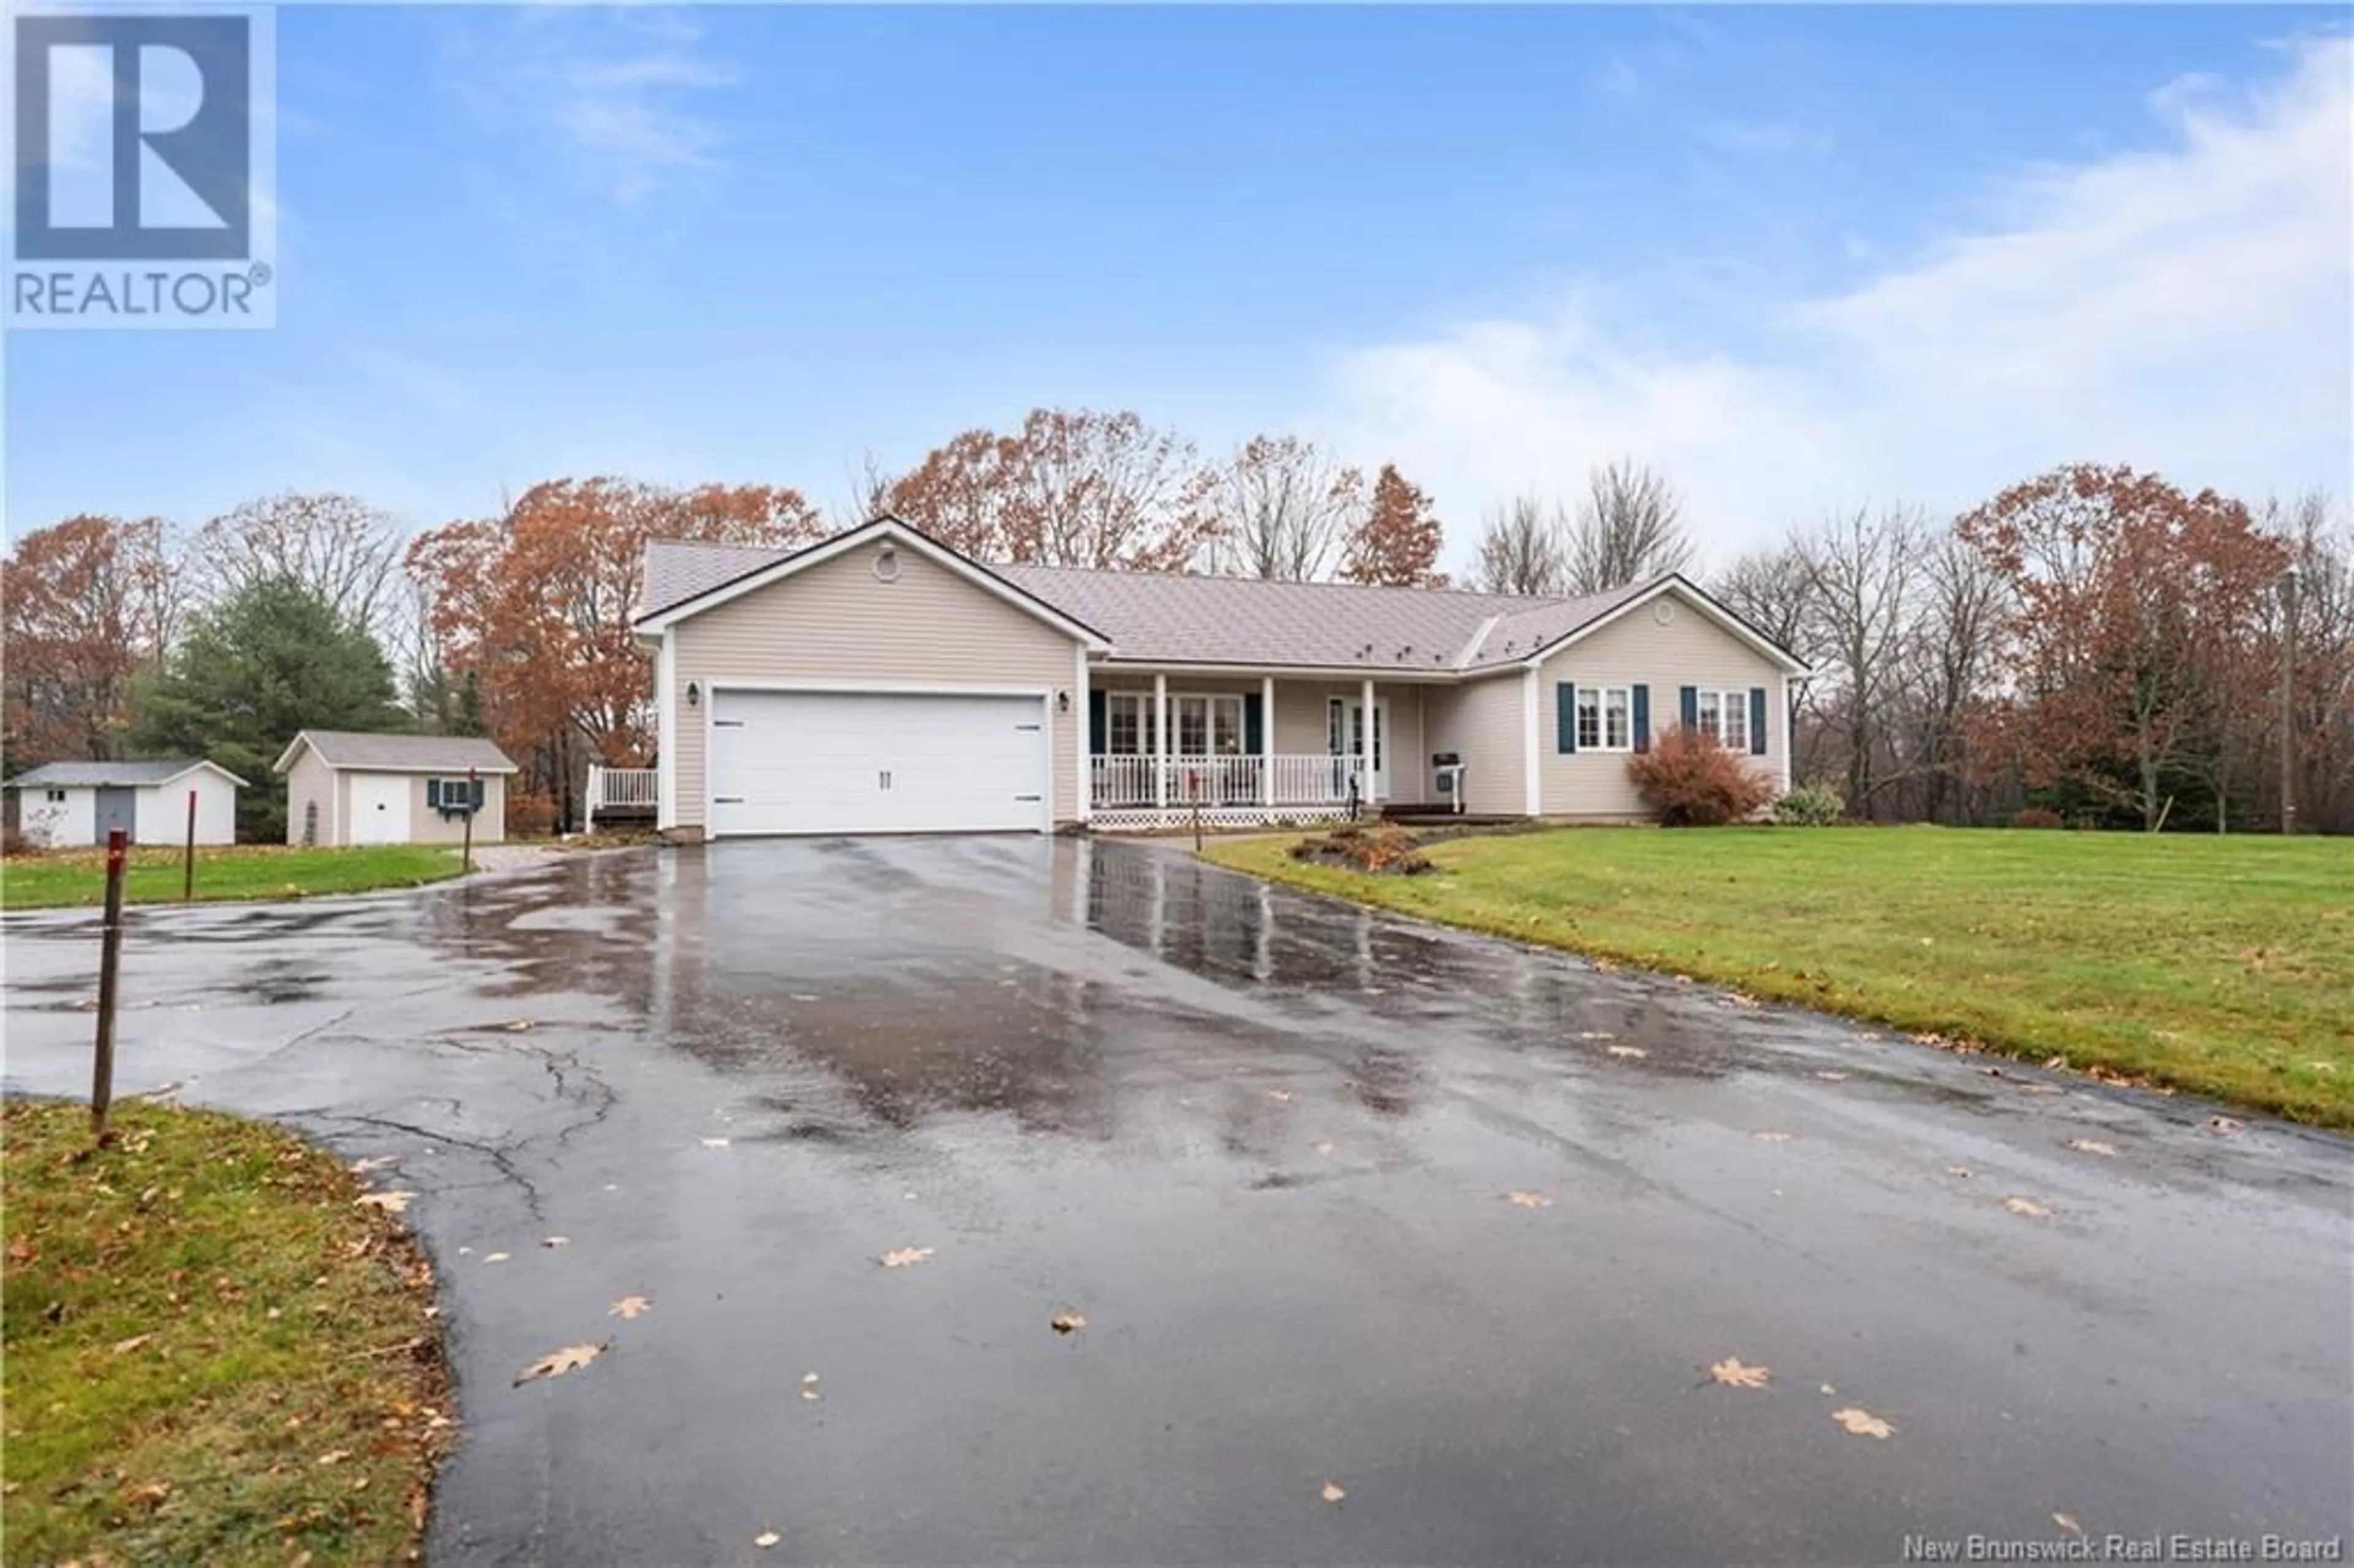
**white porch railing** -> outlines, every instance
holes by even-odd
[[[613,768],[592,763],[588,769],[586,831],[594,833],[599,811],[610,817],[652,818],[659,806],[658,770],[650,768]]]
[[[1322,814],[1344,812],[1352,802],[1352,781],[1357,782],[1356,802],[1364,805],[1361,758],[1319,755],[1173,756],[1159,758],[1150,756],[1097,754],[1091,758],[1091,813],[1119,816],[1161,813],[1174,818],[1199,807],[1224,819],[1304,810]],[[1156,776],[1166,776],[1165,794],[1156,787]]]

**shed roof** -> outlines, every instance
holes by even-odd
[[[142,761],[62,761],[39,765],[7,781],[10,788],[113,788],[151,786],[167,783],[196,768],[208,768],[243,788],[248,781],[205,759],[167,759]]]
[[[299,733],[273,767],[281,773],[290,767],[299,748],[307,744],[331,768],[340,770],[461,773],[470,770],[505,774],[517,772],[516,765],[491,740],[480,737],[368,733],[306,729]]]

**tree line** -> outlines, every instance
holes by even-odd
[[[509,812],[516,832],[576,825],[587,765],[647,766],[654,734],[650,669],[629,628],[644,544],[656,538],[788,547],[890,511],[981,560],[1439,588],[1445,530],[1429,495],[1389,463],[1367,474],[1297,434],[1261,434],[1218,456],[1134,413],[1040,408],[1012,429],[964,431],[897,473],[869,458],[832,507],[779,484],[663,486],[609,476],[546,481],[504,500],[493,513],[412,532],[389,514],[349,494],[292,493],[256,499],[190,530],[153,518],[74,517],[20,537],[6,559],[0,740],[9,774],[45,760],[169,753],[209,756],[251,780],[244,830],[260,838],[282,832],[283,795],[268,765],[301,726],[491,735],[522,767]],[[1631,457],[1597,467],[1576,496],[1517,495],[1479,518],[1468,587],[1512,594],[1588,594],[1679,569],[1817,669],[1792,701],[1797,776],[1838,786],[1852,814],[1874,821],[2004,821],[2021,810],[2108,825],[2239,828],[2276,821],[2284,734],[2306,827],[2354,832],[2354,542],[2327,497],[2248,506],[2124,470],[2070,467],[2023,483],[1949,521],[1901,503],[1835,512],[1709,574],[1700,574],[1680,489]],[[2266,698],[2265,677],[2286,653],[2295,609],[2288,704]]]

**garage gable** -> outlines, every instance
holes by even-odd
[[[973,783],[1000,775],[1021,781],[998,792],[1047,798],[1018,802],[1039,827],[1076,820],[1080,813],[1081,685],[1089,634],[976,581],[934,546],[910,548],[897,531],[873,529],[862,543],[723,599],[706,601],[667,625],[657,665],[664,741],[666,826],[719,831],[845,831],[864,819],[842,793],[863,777],[875,781],[872,826],[917,829],[962,821],[963,803],[940,804],[935,796],[941,758],[970,751]],[[885,702],[912,697],[1022,699],[1020,716],[980,704]],[[1002,757],[983,731],[1006,719],[1028,726]],[[857,712],[843,701],[773,701],[773,694],[873,698]],[[807,778],[761,778],[771,768],[801,768]],[[729,769],[724,792],[713,769],[714,749]],[[1044,753],[1044,778],[1025,760],[1033,747]],[[773,829],[785,812],[806,828]],[[715,742],[715,726],[725,719],[731,731]],[[969,825],[995,823],[985,811]]]

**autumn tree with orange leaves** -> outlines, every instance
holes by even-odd
[[[442,665],[457,679],[473,678],[485,727],[524,769],[520,818],[526,828],[538,814],[568,825],[586,764],[643,766],[653,755],[652,680],[631,628],[645,544],[657,538],[780,546],[814,539],[825,531],[816,510],[795,490],[757,485],[673,489],[610,477],[547,482],[526,491],[501,517],[459,521],[419,535],[407,553],[407,568],[419,585]]]
[[[1340,577],[1348,582],[1400,587],[1445,587],[1447,579],[1435,569],[1443,543],[1443,528],[1426,493],[1404,478],[1394,464],[1384,464],[1374,482],[1369,506],[1344,542]]]
[[[2009,694],[1986,708],[1985,735],[2039,788],[2062,786],[2132,814],[2154,832],[2184,785],[2224,776],[2264,719],[2264,606],[2286,560],[2284,546],[2257,530],[2243,504],[2207,490],[2189,496],[2155,473],[2074,464],[2009,489],[1956,521],[1956,531],[2006,582]]]
[[[932,451],[889,487],[888,509],[916,527],[968,555],[983,560],[1172,572],[1199,564],[1218,532],[1217,480],[1189,439],[1148,425],[1135,413],[1038,408],[1012,434],[970,429]]]
[[[175,635],[183,606],[179,573],[163,523],[82,514],[23,535],[9,553],[1,578],[0,663],[4,663],[5,745],[9,773],[49,760],[106,759],[121,757],[135,677],[156,663]]]

